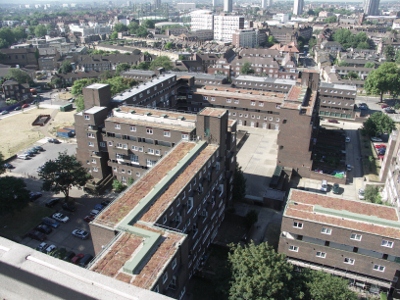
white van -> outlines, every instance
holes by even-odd
[[[326,180],[322,180],[320,190],[324,192],[327,192],[328,190],[328,185]]]
[[[24,159],[25,160],[29,159],[29,155],[25,154],[21,154],[17,156],[19,159]]]

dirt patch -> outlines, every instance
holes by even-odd
[[[35,108],[0,120],[0,142],[0,151],[6,159],[16,154],[29,147],[39,140],[46,136],[53,136],[58,128],[63,127],[69,127],[73,125],[75,111],[69,112],[61,112],[57,109],[37,109]],[[44,127],[36,127],[31,125],[37,117],[37,115],[44,115],[46,114],[51,115],[51,119]]]

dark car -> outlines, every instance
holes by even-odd
[[[42,196],[42,193],[40,192],[30,192],[29,195],[30,201],[34,201]]]
[[[385,112],[388,114],[394,114],[397,112],[393,109],[385,109]]]
[[[17,106],[17,108],[16,106],[14,110],[17,111],[21,110],[21,106]]]
[[[89,215],[88,215],[84,217],[84,221],[89,223],[90,222],[94,220],[95,216]]]
[[[54,228],[58,228],[60,225],[60,223],[53,219],[48,217],[44,217],[42,220],[42,224],[44,224],[48,226],[50,226]]]
[[[9,163],[6,163],[2,166],[6,169],[12,169],[15,167],[13,165]]]
[[[39,231],[35,230],[33,230],[28,233],[28,237],[29,237],[36,240],[43,242],[45,239],[46,241],[47,236],[43,233]]]
[[[71,261],[72,258],[76,255],[75,252],[71,251],[68,251],[62,259],[65,261],[69,261],[67,262]]]
[[[50,143],[58,144],[61,143],[58,139],[53,138],[49,138],[48,141]]]
[[[82,259],[85,255],[82,253],[78,253],[80,254],[76,254],[71,260],[72,263],[77,264],[79,263],[80,259]]]
[[[104,207],[108,206],[110,203],[110,201],[106,200],[105,200],[101,202],[101,205]]]
[[[33,149],[36,149],[38,151],[44,151],[44,148],[40,146],[34,146]]]
[[[335,183],[333,186],[332,191],[334,194],[340,194],[340,189],[339,184]]]
[[[36,250],[42,252],[43,252],[47,249],[49,245],[47,243],[43,242],[38,246],[37,245]]]
[[[63,203],[62,206],[63,209],[67,211],[74,212],[76,211],[76,206],[74,204],[68,203]]]
[[[86,254],[85,256],[84,254],[84,257],[80,259],[79,264],[82,267],[86,267],[93,258],[94,257],[90,254]]]
[[[94,210],[96,210],[100,211],[104,209],[104,206],[100,204],[96,204],[94,208]]]
[[[43,224],[38,225],[35,229],[36,230],[46,234],[50,234],[52,232],[52,228],[50,226]]]
[[[49,200],[45,203],[45,207],[46,206],[50,208],[54,207],[57,203],[59,203],[61,199],[59,198],[54,198]]]

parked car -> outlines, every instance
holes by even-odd
[[[83,253],[78,253],[80,254],[76,254],[71,260],[72,263],[77,264],[79,263],[80,259],[81,259],[85,256],[84,255]]]
[[[30,150],[26,150],[24,154],[29,155],[27,156],[33,157],[36,153],[33,151],[29,149]]]
[[[110,203],[110,201],[106,200],[105,200],[101,202],[101,205],[104,207],[108,206]]]
[[[43,242],[39,244],[36,248],[37,251],[43,252],[47,249],[49,245],[47,243]]]
[[[61,213],[56,213],[54,214],[53,214],[52,218],[60,222],[65,223],[69,221],[69,217],[64,215]]]
[[[75,252],[71,251],[68,251],[62,259],[65,261],[69,261],[67,262],[71,261],[72,258],[76,255]]]
[[[42,196],[42,193],[40,192],[30,192],[29,195],[30,201],[34,201]]]
[[[57,249],[57,247],[53,244],[49,246],[45,249],[44,253],[45,252],[47,254],[49,254],[53,251]]]
[[[33,149],[36,149],[38,151],[44,151],[44,148],[40,146],[34,146]]]
[[[381,107],[383,109],[385,109],[389,107],[389,105],[387,104],[382,104]]]
[[[365,103],[361,103],[360,105],[359,103],[359,108],[362,110],[367,110],[368,108],[367,104]]]
[[[37,151],[37,149],[33,147],[33,148],[30,149],[26,152],[32,152],[30,153],[36,154],[40,153],[38,149]]]
[[[96,216],[88,215],[84,217],[84,221],[88,222],[88,223],[94,220],[96,218],[94,217]]]
[[[322,180],[320,190],[324,192],[327,192],[328,190],[328,185],[326,180]]]
[[[21,110],[21,106],[16,106],[18,107],[15,107],[14,111],[18,111]]]
[[[91,254],[87,254],[85,255],[84,256],[84,257],[80,259],[79,264],[82,267],[86,267],[89,262],[93,259],[93,256]]]
[[[4,163],[3,167],[6,169],[13,169],[14,167],[12,164],[8,163]]]
[[[386,108],[385,111],[385,113],[390,114],[394,114],[397,112],[395,110],[390,108]]]
[[[48,141],[50,143],[58,144],[61,143],[58,139],[53,138],[49,138]]]
[[[46,234],[50,234],[52,231],[51,227],[48,227],[50,226],[43,224],[38,225],[35,229],[36,230]]]
[[[90,215],[95,216],[96,216],[101,212],[99,210],[93,209],[92,211],[91,209]]]
[[[29,155],[24,153],[25,154],[21,154],[17,155],[17,158],[25,160],[29,159],[31,157]]]
[[[335,194],[340,194],[340,188],[338,183],[334,183],[334,184],[332,188],[332,192]]]
[[[375,137],[371,137],[371,141],[374,142],[382,142],[383,140],[381,138]]]
[[[333,123],[339,124],[338,123],[340,122],[338,120],[334,119],[329,119],[328,122]]]
[[[1,115],[4,115],[9,114],[9,111],[5,110],[2,112],[1,111]]]
[[[76,229],[72,231],[72,235],[74,235],[76,237],[83,239],[87,239],[89,235],[89,233],[87,231],[79,229]]]
[[[36,240],[43,242],[45,239],[46,241],[47,236],[43,233],[39,231],[35,230],[33,230],[28,233],[28,237],[29,237]]]
[[[365,193],[364,189],[359,189],[358,193],[358,197],[360,200],[364,200],[365,198]]]
[[[22,108],[26,108],[30,106],[30,105],[26,103],[27,104],[24,104],[20,107]]]
[[[96,210],[100,211],[104,209],[104,206],[100,204],[96,204],[94,208],[94,210]]]
[[[61,199],[59,198],[55,198],[48,200],[45,204],[45,206],[50,208],[54,207],[57,203],[59,203]]]
[[[346,167],[347,171],[351,171],[353,167],[349,164],[347,164]]]
[[[349,143],[351,141],[350,137],[346,137],[345,141],[347,142],[345,143]]]
[[[63,209],[67,211],[74,212],[76,211],[76,206],[74,204],[68,203],[63,203],[62,206]]]
[[[385,148],[386,150],[386,145],[382,144],[378,144],[374,145],[374,148],[378,149]]]
[[[51,218],[47,217],[45,217],[42,219],[42,223],[46,225],[50,226],[54,228],[58,228],[60,225],[60,223]]]

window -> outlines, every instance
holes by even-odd
[[[381,272],[384,272],[385,268],[384,266],[375,264],[373,267],[373,270]]]
[[[90,116],[85,114],[84,117],[85,120],[90,120]]]
[[[208,100],[208,96],[203,96],[203,100]]]
[[[386,240],[382,240],[381,245],[382,246],[390,248],[393,248],[393,242],[391,241]]]
[[[259,102],[259,106],[262,107],[264,106],[264,102]]]
[[[97,163],[96,159],[92,159],[92,164],[97,164]]]
[[[181,137],[183,140],[188,140],[189,139],[189,135],[185,133],[183,133],[182,132]]]
[[[109,141],[108,144],[109,146],[113,146],[113,142],[111,141]]]
[[[211,101],[215,101],[215,97],[211,97]]]
[[[153,134],[153,129],[151,128],[146,128],[147,135],[148,134]]]
[[[104,142],[100,142],[99,145],[100,143],[100,147],[106,147],[106,143]]]
[[[233,101],[230,99],[226,99],[227,104],[228,103],[231,103]]]
[[[303,227],[303,223],[299,222],[293,222],[293,227],[302,229]]]
[[[92,142],[90,142],[88,143],[89,147],[94,147],[94,143]]]
[[[93,170],[93,172],[98,172],[98,168],[96,167],[94,167]]]
[[[154,149],[150,148],[148,148],[148,153],[150,154],[154,154]]]
[[[251,106],[255,106],[256,104],[256,102],[255,101],[251,101]]]
[[[119,124],[115,124],[115,129],[121,129],[121,125]]]
[[[159,155],[157,156],[161,155],[161,151],[159,150],[155,150],[155,155]]]
[[[344,258],[344,263],[352,265],[354,265],[355,260],[351,258]]]
[[[362,235],[358,234],[352,233],[350,239],[354,240],[361,241],[362,237]]]
[[[316,257],[323,258],[327,257],[326,256],[326,253],[324,252],[317,251],[316,253]]]
[[[164,134],[162,134],[166,137],[170,137],[171,135],[170,131],[164,131]]]
[[[130,131],[135,132],[136,132],[136,126],[130,126]]]
[[[172,269],[176,269],[175,268],[177,265],[177,258],[175,257],[172,262]]]
[[[331,235],[332,231],[332,229],[331,228],[327,228],[323,227],[321,231],[322,235],[323,234]]]
[[[299,247],[297,246],[290,245],[289,247],[289,251],[298,252],[299,251]]]
[[[162,277],[163,284],[165,284],[166,280],[167,282],[168,277],[168,273],[166,272],[165,272]]]

